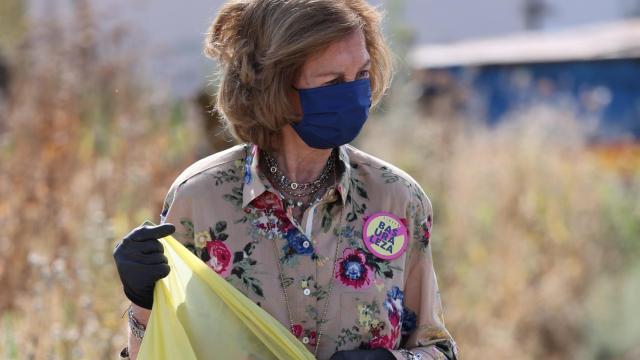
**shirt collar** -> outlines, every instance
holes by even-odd
[[[251,201],[263,193],[266,189],[265,181],[261,180],[258,167],[259,155],[259,150],[257,145],[248,145],[246,148],[246,153],[244,162],[243,201],[243,208],[247,206]]]
[[[342,167],[338,181],[337,190],[340,194],[342,200],[343,206],[346,205],[347,196],[349,192],[351,182],[352,170],[347,148],[347,145],[343,145],[339,147],[339,159],[338,163]]]
[[[246,207],[256,198],[266,191],[270,189],[270,185],[260,172],[258,167],[260,152],[258,146],[254,144],[249,144],[246,148],[246,152],[243,166],[244,170],[243,183],[243,198],[242,207]],[[338,147],[338,161],[340,173],[336,189],[340,195],[343,205],[345,205],[351,182],[350,180],[352,171],[346,145]]]

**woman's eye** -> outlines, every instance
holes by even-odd
[[[322,86],[326,86],[339,84],[345,81],[342,77],[338,77],[334,79],[324,83]],[[369,76],[369,70],[363,70],[358,73],[356,79],[361,79],[370,77]]]
[[[361,71],[358,75],[358,78],[362,79],[363,78],[368,78],[369,76],[369,70],[365,70]]]
[[[340,83],[340,79],[338,78],[336,78],[323,84],[325,86],[330,85],[334,85]]]

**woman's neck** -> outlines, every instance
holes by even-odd
[[[318,177],[325,165],[331,153],[332,149],[319,149],[311,148],[303,142],[292,127],[287,125],[282,129],[280,147],[275,156],[282,170],[290,180],[301,183],[310,182],[314,180]]]

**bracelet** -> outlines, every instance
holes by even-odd
[[[138,322],[135,318],[133,314],[133,309],[130,305],[128,312],[129,325],[132,335],[140,342],[142,342],[146,328],[146,327]]]

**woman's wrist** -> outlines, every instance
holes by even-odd
[[[127,312],[130,316],[129,323],[129,336],[128,345],[126,349],[126,355],[129,357],[124,357],[122,352],[121,355],[121,359],[126,359],[135,360],[140,347],[142,338],[144,335],[144,331],[146,328],[151,311],[145,308],[143,308],[133,303],[132,302]],[[142,335],[139,330],[134,330],[136,327],[132,320],[136,322],[142,330]]]
[[[146,329],[146,324],[141,324],[135,316],[133,311],[133,307],[129,307],[128,314],[128,321],[130,333],[141,343],[145,333]]]
[[[145,308],[139,306],[133,303],[131,303],[130,308],[132,312],[132,314],[135,318],[138,323],[146,327],[147,324],[150,316],[151,311]]]

